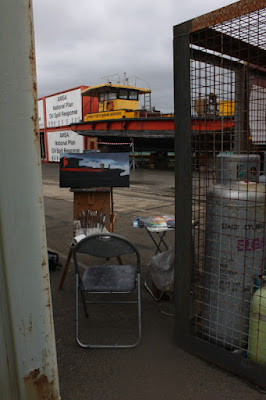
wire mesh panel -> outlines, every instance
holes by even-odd
[[[246,11],[247,0],[238,4],[238,11],[233,18],[227,6],[222,17],[218,10],[208,21],[216,22],[208,26],[206,17],[202,28],[200,19],[190,21],[177,29],[175,52],[177,61],[181,35],[188,34],[189,60],[187,64],[189,79],[189,107],[185,110],[190,113],[190,129],[192,169],[186,176],[190,177],[192,184],[191,201],[192,219],[189,223],[192,229],[191,250],[191,272],[189,276],[191,293],[190,312],[186,316],[189,320],[190,344],[194,343],[195,352],[214,360],[218,353],[219,363],[232,370],[232,359],[237,370],[252,380],[255,375],[265,377],[254,381],[266,386],[266,271],[265,262],[266,242],[266,203],[265,199],[266,173],[266,8],[255,9],[253,4],[249,11],[241,14],[241,3]],[[175,66],[175,98],[183,93],[178,92],[180,68]],[[176,107],[176,121],[184,114]],[[208,353],[197,350],[207,343]],[[175,133],[179,141],[178,123]]]

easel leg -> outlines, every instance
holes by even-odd
[[[69,268],[70,263],[72,256],[73,250],[73,246],[71,245],[69,249],[69,251],[67,259],[63,272],[59,287],[60,290],[63,289],[63,285]]]

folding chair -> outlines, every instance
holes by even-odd
[[[77,342],[81,347],[88,348],[127,348],[134,347],[140,343],[142,333],[141,330],[141,307],[140,284],[140,256],[136,247],[127,239],[119,235],[111,233],[98,233],[100,234],[91,235],[81,240],[73,249],[73,256],[75,268],[76,280],[76,338]],[[134,343],[124,344],[96,344],[84,343],[80,340],[79,333],[79,293],[82,300],[86,317],[88,317],[87,304],[91,303],[118,304],[137,304],[137,312],[138,330],[137,339]],[[115,295],[127,293],[136,292],[136,299],[132,300],[110,301],[103,300],[91,301],[86,300],[87,295],[92,294],[96,297],[101,294]],[[81,261],[80,263],[81,254],[104,259],[104,264],[87,266],[81,277]],[[133,254],[134,261],[133,265],[128,265],[118,264],[117,260],[120,256]],[[116,264],[106,262],[111,262],[114,257]]]

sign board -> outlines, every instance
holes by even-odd
[[[75,132],[71,130],[65,130],[63,131],[57,131],[47,132],[48,150],[48,161],[59,162],[61,153],[81,153],[83,150],[83,136],[79,135]]]
[[[52,96],[46,98],[46,115],[47,127],[56,127],[68,125],[72,123],[80,122],[82,119],[82,108],[81,89],[77,89],[75,90],[69,91]]]
[[[84,118],[85,121],[97,120],[110,119],[124,118],[126,115],[126,111],[124,110],[115,110],[117,111],[113,111],[97,113],[87,114]],[[133,116],[134,118],[134,115]]]
[[[38,103],[38,115],[39,129],[44,129],[44,109],[43,100],[39,100]]]
[[[60,187],[82,188],[101,187],[129,187],[129,153],[108,153],[90,152],[92,153],[74,154],[60,154]]]

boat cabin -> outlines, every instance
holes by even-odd
[[[94,120],[95,119],[135,117],[135,111],[139,110],[139,104],[140,96],[144,95],[144,108],[150,110],[151,104],[150,95],[152,90],[133,86],[108,83],[90,87],[81,92],[82,96],[89,96],[92,102],[95,97],[98,99],[98,113],[93,113],[89,112],[84,119],[86,121]],[[132,111],[134,113],[127,114]]]

